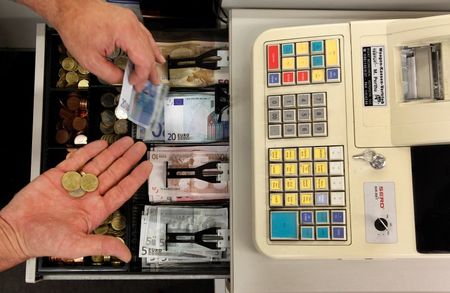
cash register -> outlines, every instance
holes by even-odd
[[[450,68],[450,16],[439,16],[419,19],[360,21],[346,23],[269,29],[256,38],[253,48],[252,87],[252,184],[254,240],[257,250],[270,257],[284,259],[348,259],[445,257],[450,256],[450,151]]]

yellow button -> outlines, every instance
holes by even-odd
[[[270,196],[270,206],[273,207],[278,207],[283,206],[283,195],[280,193],[271,193]]]
[[[298,42],[300,43],[296,43],[296,54],[299,55],[309,55],[309,42]]]
[[[300,193],[300,205],[303,206],[312,206],[313,204],[313,194],[311,193]]]
[[[286,58],[282,58],[282,69],[285,70],[295,70],[295,58],[293,57],[284,57]]]
[[[285,191],[297,191],[298,189],[298,179],[296,178],[285,178]]]
[[[284,166],[284,175],[287,176],[298,176],[297,163],[285,163]]]
[[[295,148],[287,148],[285,149],[284,150],[284,160],[287,161],[297,161],[297,149]]]
[[[296,58],[296,63],[298,71],[300,69],[309,69],[310,65],[309,56],[300,56]]]
[[[314,174],[317,175],[327,175],[328,173],[328,166],[327,162],[315,162],[314,165]]]
[[[314,160],[318,161],[322,161],[327,160],[328,156],[327,151],[327,147],[315,147],[314,150]]]
[[[306,177],[304,178],[300,178],[300,190],[305,191],[309,191],[313,189],[312,187],[313,187],[312,177]]]
[[[313,83],[318,83],[325,82],[325,70],[323,69],[313,69],[311,72],[312,79],[311,79]]]
[[[328,177],[315,177],[315,190],[328,190]]]
[[[273,177],[278,177],[283,175],[282,170],[282,164],[280,163],[271,163],[270,166],[270,176]]]
[[[278,178],[276,179],[270,179],[270,191],[282,191],[283,187],[283,180],[282,178]]]
[[[299,157],[301,161],[311,161],[312,159],[312,155],[311,148],[309,147],[302,147],[304,148],[299,148]]]
[[[276,148],[278,149],[270,149],[269,152],[269,159],[270,161],[281,162],[282,160],[282,149],[280,148]]]
[[[339,40],[337,39],[327,39],[329,40],[325,40],[326,64],[327,67],[336,67],[340,66],[339,49]]]
[[[312,174],[312,163],[310,162],[300,162],[299,165],[300,176],[311,176]]]
[[[296,193],[286,193],[285,196],[285,206],[298,206],[298,194]]]

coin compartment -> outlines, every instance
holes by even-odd
[[[114,128],[114,124],[103,123],[104,118],[102,115],[102,113],[107,111],[113,114],[114,119],[118,120],[114,113],[115,109],[117,105],[118,101],[117,97],[120,95],[121,87],[109,86],[91,86],[89,90],[90,103],[89,107],[90,127],[90,137],[94,140],[102,138],[106,140],[104,136],[112,136],[110,141],[114,141],[125,135],[131,135],[131,123],[126,120],[127,130],[126,134],[118,134]],[[116,96],[117,103],[111,103],[112,96]],[[109,99],[104,99],[104,96],[109,96]],[[106,129],[109,132],[104,133]]]
[[[101,265],[97,265],[93,263],[91,256],[85,256],[82,263],[74,263],[59,261],[53,261],[48,257],[44,257],[38,258],[37,268],[39,272],[45,275],[46,273],[65,272],[89,273],[98,272],[125,272],[130,270],[130,264],[128,263],[120,262],[120,265],[113,265],[111,261],[102,263]],[[130,247],[130,231],[131,233],[130,225],[131,221],[130,214],[130,207],[128,202],[119,209],[121,213],[126,219],[126,224],[124,236],[122,237],[128,247]]]

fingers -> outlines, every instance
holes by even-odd
[[[103,172],[115,161],[119,158],[132,146],[134,142],[131,137],[123,137],[106,149],[102,151],[99,155],[95,157],[83,167],[83,171],[87,173],[91,173],[97,176]]]
[[[57,168],[64,172],[74,170],[78,170],[83,167],[86,163],[105,149],[108,145],[107,141],[102,140],[98,140],[91,143],[81,148],[75,152],[69,158],[58,164],[56,168]]]
[[[126,177],[119,182],[119,184],[114,187],[107,192],[104,197],[105,202],[105,206],[108,213],[111,213],[116,210],[134,194],[137,190],[148,178],[152,169],[152,165],[149,161],[145,161],[140,164]]]
[[[131,168],[137,164],[145,153],[147,149],[145,144],[141,142],[137,142],[132,146],[119,158],[107,169],[98,177],[100,182],[99,189],[99,193],[103,195],[107,191],[120,180],[129,172]]]
[[[77,242],[74,248],[73,255],[81,256],[96,255],[107,255],[114,256],[120,259],[125,262],[129,262],[131,259],[131,253],[127,246],[120,240],[118,238],[110,236],[90,234],[83,238]]]
[[[164,64],[166,61],[159,48],[157,45],[157,44],[152,35],[142,23],[140,23],[142,29],[146,34],[149,40],[150,44],[151,47],[155,57],[156,62],[157,62],[160,64]]]
[[[91,60],[88,68],[91,69],[92,73],[98,76],[103,80],[111,84],[115,84],[122,83],[123,77],[123,71],[110,61],[103,56],[99,54],[95,54]]]

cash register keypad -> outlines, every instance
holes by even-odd
[[[275,95],[271,95],[267,97],[268,119],[268,135],[269,139],[291,138],[322,137],[327,136],[327,99],[326,92],[315,92],[313,93],[306,93]]]
[[[345,192],[344,148],[341,144],[336,146],[292,147],[268,148],[268,169],[269,179],[268,186],[269,194],[270,240],[323,241],[347,241],[347,212]]]

